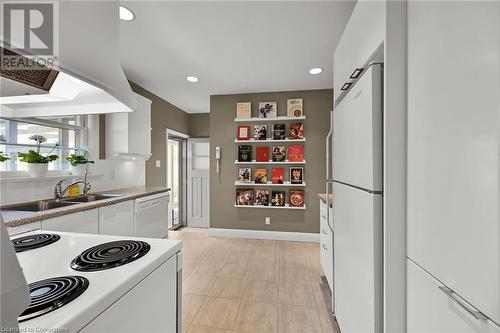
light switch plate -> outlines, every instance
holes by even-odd
[[[160,168],[161,166],[161,161],[160,160],[156,160],[155,165],[156,168]]]
[[[270,225],[271,223],[271,218],[270,217],[266,217],[265,219],[265,223],[266,225]]]

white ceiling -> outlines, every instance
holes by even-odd
[[[134,21],[121,23],[121,60],[127,78],[189,113],[210,112],[210,95],[255,92],[333,88],[333,53],[354,6],[355,1],[282,1],[272,2],[260,1],[182,2],[156,1],[150,2],[130,1],[122,3],[134,12],[136,17]],[[307,70],[312,67],[321,67],[325,70],[320,75],[310,75]],[[199,83],[190,83],[185,79],[189,74],[199,77]]]

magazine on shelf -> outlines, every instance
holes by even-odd
[[[286,129],[285,124],[273,124],[273,139],[276,140],[285,140],[286,136]]]
[[[267,169],[263,168],[256,168],[254,172],[254,183],[259,184],[263,184],[267,183]]]
[[[251,168],[239,168],[239,174],[238,178],[239,182],[243,182],[247,183],[251,182],[251,178],[252,170]]]
[[[272,171],[272,184],[283,184],[284,182],[284,168],[273,168]]]
[[[277,102],[259,102],[259,110],[258,117],[261,118],[276,118],[277,116]]]
[[[250,126],[238,126],[237,137],[238,140],[249,140],[250,138]]]
[[[304,139],[304,133],[303,124],[301,123],[292,123],[290,124],[289,125],[289,139]]]
[[[304,146],[302,145],[290,145],[288,148],[289,152],[288,153],[288,158],[290,162],[302,162],[304,159]]]
[[[303,207],[304,205],[304,191],[302,190],[290,190],[289,193],[289,202],[290,206],[295,207]]]
[[[287,116],[290,117],[300,117],[304,115],[303,108],[303,100],[301,99],[288,99],[287,102]]]
[[[267,190],[256,190],[255,193],[255,205],[262,206],[268,206],[269,204],[269,191]]]
[[[253,205],[254,203],[254,193],[253,189],[236,189],[236,205]]]
[[[241,162],[251,162],[252,160],[252,146],[242,145],[238,147],[238,161]]]
[[[302,184],[303,182],[304,177],[303,172],[303,168],[301,167],[290,167],[290,180],[291,184]]]
[[[266,140],[267,138],[267,125],[263,124],[261,125],[254,125],[254,139],[257,140]]]
[[[256,162],[269,162],[269,147],[262,147],[258,146],[260,147],[256,147]]]
[[[286,147],[284,146],[273,146],[272,149],[272,161],[275,162],[284,162],[286,159]]]
[[[285,206],[285,191],[272,191],[271,196],[271,202],[272,206]]]
[[[251,102],[241,102],[237,103],[237,113],[236,118],[239,119],[247,119],[251,118]]]

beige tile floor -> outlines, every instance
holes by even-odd
[[[202,332],[259,332],[301,333],[312,332],[339,332],[331,308],[331,296],[319,260],[319,245],[315,243],[208,237],[206,229],[184,228],[179,231],[170,231],[169,238],[183,240],[184,265],[183,270],[183,332],[193,333]]]

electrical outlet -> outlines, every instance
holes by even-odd
[[[160,168],[161,166],[161,161],[160,160],[156,160],[155,166],[157,167],[155,168]]]
[[[271,223],[271,218],[269,217],[265,217],[265,223],[266,225],[270,225]]]

